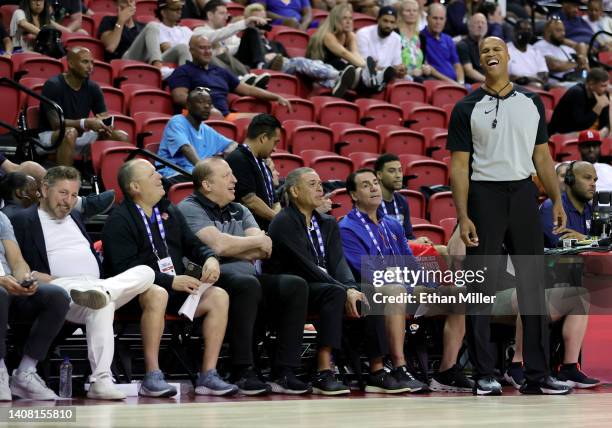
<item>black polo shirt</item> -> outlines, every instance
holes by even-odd
[[[484,71],[481,66],[480,61],[480,55],[478,46],[478,42],[469,36],[464,38],[459,42],[457,44],[457,50],[461,65],[471,64],[474,69],[475,70],[484,75]],[[466,81],[469,83],[474,83],[474,81],[466,76]]]

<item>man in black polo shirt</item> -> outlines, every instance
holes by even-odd
[[[481,13],[476,13],[469,18],[468,25],[468,35],[457,43],[457,52],[465,74],[466,82],[469,83],[482,82],[485,80],[479,58],[479,52],[478,45],[486,35],[488,27],[486,17]]]
[[[114,59],[121,59],[124,54],[130,47],[141,32],[145,27],[145,25],[134,20],[136,9],[136,4],[135,0],[117,0],[117,16],[105,16],[99,25],[97,37],[101,40],[105,47],[105,61],[109,62]]]
[[[553,203],[553,233],[565,227],[566,219],[548,147],[544,106],[537,95],[514,86],[509,79],[508,65],[509,57],[506,44],[500,38],[488,37],[480,44],[480,60],[485,72],[485,84],[456,104],[451,116],[447,148],[452,151],[451,180],[461,237],[467,247],[467,268],[474,270],[485,270],[485,284],[470,284],[471,291],[490,295],[494,293],[502,244],[506,246],[510,254],[524,257],[512,257],[518,283],[518,301],[524,328],[525,383],[521,388],[521,393],[542,394],[567,394],[570,388],[549,375],[548,352],[548,327],[543,286],[543,258],[534,256],[543,255],[543,235],[537,208],[537,190],[530,176],[536,171]],[[490,344],[490,317],[491,305],[471,305],[467,319],[467,333],[470,356],[474,365],[476,382],[473,393],[479,395],[501,395],[501,387],[494,377],[495,359]]]
[[[253,214],[261,230],[267,230],[269,223],[280,210],[280,203],[276,200],[272,174],[264,159],[269,157],[280,140],[280,132],[281,124],[274,116],[267,114],[261,114],[254,117],[248,128],[246,140],[235,150],[227,156],[227,160],[237,181],[236,186],[236,200],[245,205]]]

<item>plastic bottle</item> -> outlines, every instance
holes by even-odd
[[[59,396],[63,398],[72,398],[72,365],[68,357],[65,357],[63,362],[60,367],[60,379]]]

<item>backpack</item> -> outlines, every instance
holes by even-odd
[[[66,55],[66,51],[61,40],[61,33],[58,29],[48,26],[44,26],[40,31],[35,40],[34,45],[34,51],[54,58],[59,59]]]

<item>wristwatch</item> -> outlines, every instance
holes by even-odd
[[[122,27],[120,24],[116,23],[115,26],[116,28],[121,29]]]

